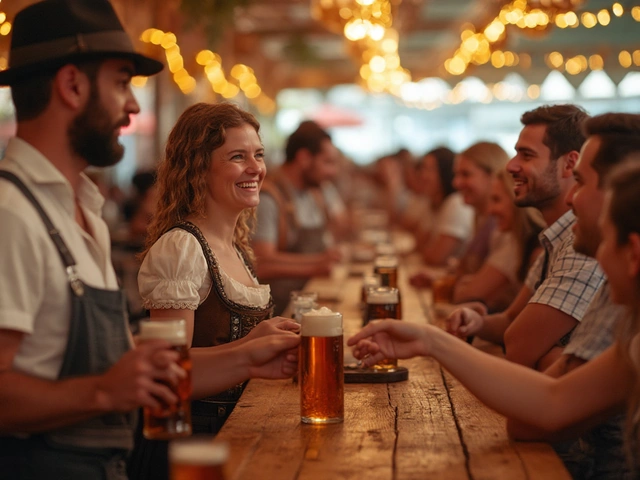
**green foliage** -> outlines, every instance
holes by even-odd
[[[294,64],[312,66],[321,63],[320,59],[315,48],[301,35],[291,35],[289,42],[283,47],[283,52],[287,59]]]
[[[187,27],[202,26],[207,36],[210,46],[214,46],[221,38],[226,28],[233,26],[234,18],[234,11],[236,7],[240,7],[247,6],[252,0],[182,0],[181,4],[181,8],[187,19]]]

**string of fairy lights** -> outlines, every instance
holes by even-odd
[[[198,52],[195,58],[196,63],[203,68],[203,72],[210,84],[213,91],[224,98],[228,99],[236,97],[240,92],[263,114],[270,114],[274,112],[276,107],[275,101],[266,95],[258,83],[253,69],[243,64],[236,64],[231,69],[229,78],[224,71],[220,55],[209,50],[203,50]],[[169,70],[175,83],[184,94],[191,94],[197,86],[196,78],[185,69],[185,62],[180,50],[175,34],[154,28],[146,29],[139,38],[145,43],[161,46],[164,50]],[[144,85],[146,78],[137,76],[133,81],[134,85],[139,86]]]
[[[570,55],[554,51],[536,56],[526,52],[519,53],[499,48],[506,42],[508,27],[516,27],[529,34],[544,35],[550,27],[565,29],[604,27],[611,25],[614,18],[629,15],[640,24],[640,5],[624,7],[618,0],[609,7],[593,11],[575,12],[584,0],[513,0],[503,6],[493,20],[481,29],[471,24],[465,24],[460,35],[460,45],[444,63],[445,71],[454,76],[462,76],[471,65],[490,65],[497,69],[506,68],[529,69],[534,62],[571,75],[577,75],[586,71],[603,70],[614,56],[624,69],[640,67],[640,50]],[[398,50],[399,34],[393,27],[392,5],[396,5],[400,0],[312,0],[312,15],[330,29],[344,35],[349,53],[360,61],[360,83],[368,90],[376,93],[385,92],[398,96],[403,85],[411,82],[411,73],[401,66]],[[263,114],[272,114],[276,108],[275,101],[264,93],[251,66],[236,64],[225,74],[220,55],[209,50],[202,50],[195,55],[195,63],[203,68],[203,73],[215,93],[229,100],[241,94]],[[196,77],[188,72],[175,34],[150,27],[139,38],[145,43],[161,46],[164,50],[168,67],[174,82],[184,94],[191,94],[198,85]],[[0,36],[7,36],[13,27],[5,12],[0,11]],[[136,77],[131,82],[141,88],[147,81],[146,77]],[[0,70],[7,68],[7,59],[0,56]]]
[[[399,44],[399,34],[393,27],[392,5],[400,2],[397,0],[312,0],[311,5],[312,17],[334,32],[343,34],[346,41],[349,54],[360,63],[360,84],[370,91],[378,93],[385,92],[398,96],[401,85],[412,80],[410,72],[401,66],[398,50]]]
[[[5,12],[0,10],[0,36],[6,36],[10,33],[12,28],[12,24],[7,20],[7,16]],[[3,57],[0,57],[0,70],[6,69],[8,65],[7,58]]]
[[[513,57],[510,62],[506,56],[507,52],[501,52],[498,47],[506,41],[507,27],[513,25],[530,34],[543,34],[551,25],[562,29],[583,27],[589,29],[598,25],[606,27],[611,24],[612,18],[630,14],[636,22],[640,22],[640,6],[633,6],[626,10],[621,3],[615,2],[608,8],[601,9],[596,12],[585,11],[579,15],[573,10],[582,0],[528,0],[514,0],[501,8],[497,16],[483,28],[477,30],[473,25],[467,24],[460,35],[461,43],[452,56],[445,61],[444,66],[447,72],[456,76],[464,74],[469,65],[482,65],[490,62],[495,67],[511,66],[518,63],[518,57]],[[596,69],[604,63],[599,55],[592,55],[588,60],[582,55],[563,60],[558,52],[548,55],[552,59],[546,63],[551,67],[559,70],[562,65],[568,74],[577,74],[589,68]],[[627,55],[620,52],[624,56],[620,60],[622,67],[629,68],[632,63],[628,61]],[[525,64],[529,63],[526,56],[520,59]]]

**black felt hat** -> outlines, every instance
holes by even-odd
[[[29,6],[19,12],[14,19],[8,69],[0,72],[0,85],[12,85],[32,74],[56,69],[67,63],[88,59],[113,58],[125,58],[134,61],[136,75],[154,75],[163,69],[163,63],[135,52],[131,41],[108,0],[45,0]]]

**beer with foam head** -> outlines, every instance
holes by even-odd
[[[385,255],[386,256],[378,256],[374,263],[374,272],[380,276],[381,282],[379,285],[398,289],[398,266],[399,264],[398,257]],[[402,318],[402,302],[400,293],[398,290],[398,308],[397,306],[398,314],[397,319]]]
[[[364,321],[364,326],[373,320],[384,319],[400,319],[399,304],[399,293],[397,288],[387,287],[370,288],[367,293],[367,300],[366,313]],[[375,364],[374,368],[378,369],[389,370],[397,366],[397,359],[385,359]]]
[[[169,446],[170,480],[224,480],[224,476],[223,467],[228,458],[229,452],[228,445],[223,443],[214,443],[210,437],[196,438],[171,442]]]
[[[366,305],[366,299],[367,291],[371,288],[375,288],[380,286],[380,277],[375,274],[371,275],[363,275],[363,281],[361,293],[361,303],[363,306]]]
[[[301,339],[299,359],[299,380],[301,396],[301,421],[305,423],[320,424],[342,422],[344,417],[344,390],[343,345],[342,315],[325,307],[318,310],[313,310],[304,314],[301,323]]]
[[[301,323],[301,318],[303,314],[317,307],[317,292],[304,292],[296,290],[290,293],[290,304],[292,317],[297,323]]]
[[[143,433],[146,439],[164,440],[191,435],[192,429],[191,422],[190,399],[192,390],[191,377],[191,369],[192,365],[187,344],[186,331],[186,322],[181,319],[144,321],[140,323],[140,341],[159,339],[165,340],[171,343],[173,349],[179,353],[178,365],[188,373],[186,377],[180,380],[177,386],[170,386],[179,399],[178,403],[173,405],[162,405],[156,408],[144,407],[143,411],[144,421]]]

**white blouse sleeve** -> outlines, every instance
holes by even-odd
[[[472,208],[464,203],[462,195],[457,192],[455,192],[446,197],[437,214],[434,226],[434,237],[438,235],[447,235],[466,242],[472,237],[474,225],[474,212]]]
[[[195,237],[182,229],[174,229],[162,235],[151,248],[143,260],[138,276],[138,286],[143,302],[143,306],[148,309],[184,309],[195,310],[207,297],[211,287],[211,282],[206,261],[200,245]]]

